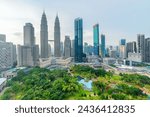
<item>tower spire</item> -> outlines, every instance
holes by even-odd
[[[45,9],[43,9],[43,14],[45,14]]]

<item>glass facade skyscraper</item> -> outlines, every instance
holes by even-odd
[[[120,45],[126,45],[126,39],[121,39],[120,41]]]
[[[48,25],[46,16],[45,12],[43,12],[41,20],[41,26],[40,35],[41,49],[41,58],[49,58],[49,57],[48,54],[49,56],[48,51],[48,27],[47,23]]]
[[[61,49],[60,40],[60,36],[61,38],[60,31],[60,24],[59,19],[57,14],[55,21],[54,32],[54,56],[57,57],[61,57],[61,52],[60,47]]]
[[[104,58],[106,53],[105,48],[105,35],[103,33],[101,36],[101,57],[103,57]]]
[[[95,24],[93,27],[93,37],[94,41],[93,39],[94,45],[94,55],[100,56],[99,55],[99,24]]]
[[[74,22],[74,29],[75,33],[74,31],[75,35],[75,62],[83,62],[83,22],[82,18],[76,18]]]
[[[120,40],[119,51],[119,55],[121,59],[125,59],[126,57],[126,39],[122,39]]]

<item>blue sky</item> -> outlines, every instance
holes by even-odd
[[[150,6],[150,0],[0,0],[0,34],[6,34],[7,40],[15,43],[16,44],[23,44],[23,27],[25,23],[30,22],[34,25],[35,29],[35,34],[37,42],[39,44],[40,24],[41,16],[44,9],[47,15],[49,32],[49,39],[53,39],[54,26],[54,22],[56,14],[58,13],[60,19],[61,29],[61,40],[64,40],[65,35],[70,35],[71,39],[73,39],[74,27],[74,19],[78,17],[82,17],[84,24],[84,42],[89,42],[87,43],[93,44],[93,33],[92,35],[93,30],[92,28],[95,23],[99,23],[100,27],[100,33],[104,33],[106,36],[106,41],[107,45],[118,45],[120,38],[126,38],[128,42],[136,40],[136,35],[140,33],[145,34],[148,38],[150,35],[150,12],[149,14],[150,9],[149,4]]]

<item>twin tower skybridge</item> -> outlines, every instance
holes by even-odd
[[[54,42],[54,40],[47,40],[50,42]]]

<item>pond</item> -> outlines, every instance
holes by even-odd
[[[78,78],[78,82],[84,86],[84,88],[91,91],[92,89],[92,80],[86,81],[86,79],[79,76],[76,78]]]

